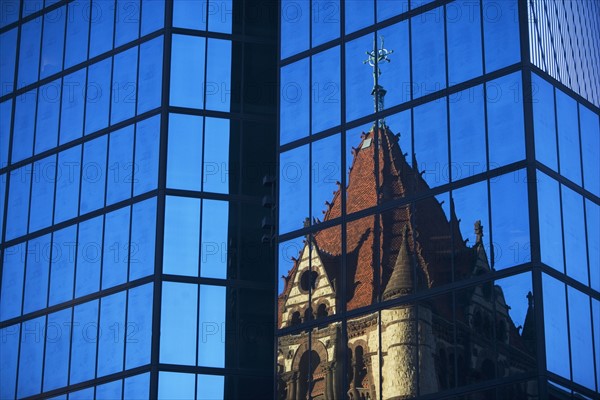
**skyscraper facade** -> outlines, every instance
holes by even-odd
[[[123,0],[2,1],[1,6],[0,181],[1,187],[0,398],[115,399],[163,398],[168,399],[267,398],[271,396],[273,347],[272,313],[273,305],[271,243],[261,240],[271,211],[263,206],[263,197],[273,190],[265,176],[273,174],[275,163],[276,45],[275,2]]]
[[[557,399],[598,397],[600,382],[600,341],[599,176],[600,130],[597,77],[599,12],[594,2],[524,1],[290,1],[281,1],[279,130],[277,357],[276,398],[281,399]]]

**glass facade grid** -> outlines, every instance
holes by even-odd
[[[324,28],[318,24],[321,2],[281,2],[279,143],[278,294],[277,397],[283,399],[310,398],[394,398],[398,396],[437,398],[450,389],[461,391],[461,398],[562,398],[563,394],[545,383],[545,367],[566,392],[592,398],[597,391],[598,342],[591,309],[599,297],[597,252],[596,217],[599,201],[596,190],[598,109],[567,81],[558,86],[535,67],[533,47],[528,48],[529,6],[510,1],[483,1],[375,2],[341,1],[338,21],[331,23],[340,34],[325,43],[313,40]],[[493,288],[504,304],[491,301],[489,308],[504,309],[508,330],[492,329],[495,340],[458,360],[466,342],[460,332],[470,332],[468,341],[486,342],[475,338],[483,330],[471,324],[483,317],[472,314],[466,326],[459,315],[479,303],[466,288],[476,282]],[[579,310],[583,301],[591,311],[565,316],[560,328],[569,330],[562,336],[552,331],[555,324],[544,317],[559,303],[570,310],[568,299],[547,302],[540,270],[569,284],[565,291]],[[315,60],[328,60],[327,71],[318,70],[341,96],[326,108],[316,103],[324,82],[315,85]],[[473,388],[485,381],[523,383],[484,392]],[[455,332],[451,342],[439,330],[427,331],[429,317]],[[398,313],[400,333],[390,339],[393,329],[384,314]],[[433,299],[449,295],[442,303],[457,306],[448,318]],[[373,49],[380,51],[373,70],[362,63]],[[581,36],[576,16],[560,24]],[[594,72],[580,70],[579,82],[592,82]],[[568,362],[578,362],[577,351],[587,351],[576,373]],[[325,163],[341,170],[325,177],[321,170]],[[322,120],[330,120],[341,107],[339,124],[322,125]],[[553,340],[563,340],[568,352],[554,351]],[[572,39],[573,56],[584,49]],[[566,371],[551,371],[550,364],[566,367]],[[575,13],[582,5],[568,4]],[[538,376],[540,380],[529,381],[525,376]],[[595,19],[589,13],[580,18]]]
[[[2,356],[0,380],[1,398],[173,398],[178,377],[193,377],[192,398],[212,399],[257,393],[270,387],[271,341],[270,314],[244,305],[263,301],[262,310],[271,310],[269,243],[261,241],[261,222],[270,212],[259,204],[267,189],[260,182],[272,170],[274,85],[270,74],[256,78],[256,70],[276,70],[266,60],[274,55],[275,32],[266,28],[273,4],[250,5],[231,1],[212,1],[114,0],[44,1],[2,2],[1,44],[1,194],[0,343]],[[182,311],[186,287],[195,293],[195,314],[189,334],[195,344],[191,352],[181,346],[181,329],[169,324],[169,316]],[[196,241],[180,242],[181,231],[175,227],[177,215],[197,230]],[[177,117],[199,119],[196,143],[174,140],[194,131],[185,120],[177,126]],[[201,58],[188,60],[180,58],[193,53],[188,44],[178,50],[178,41],[189,39],[202,44]],[[203,71],[195,84],[180,86],[184,67]],[[177,201],[198,203],[198,220],[190,220],[187,209],[170,206]],[[243,58],[245,48],[266,54],[264,59]],[[264,89],[258,98],[251,95],[253,83]],[[179,358],[183,351],[193,355],[192,364]],[[194,175],[183,174],[193,168],[198,153],[200,162]],[[253,378],[267,382],[262,388],[253,388]],[[240,177],[252,168],[252,176],[242,184]],[[185,274],[182,267],[193,265],[196,273]],[[182,248],[195,254],[196,260],[183,255]],[[252,274],[253,264],[260,265],[263,272]],[[182,17],[197,24],[188,27]]]

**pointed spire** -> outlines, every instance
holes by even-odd
[[[413,277],[412,264],[409,252],[408,230],[408,226],[404,225],[401,242],[402,243],[390,278],[383,294],[383,299],[387,300],[398,297],[400,295],[409,293],[413,291]]]
[[[521,335],[524,340],[525,344],[533,351],[535,347],[535,328],[534,305],[534,296],[530,290],[527,295],[528,303],[528,308],[527,312],[523,326],[522,334]]]
[[[476,244],[482,244],[483,232],[483,225],[482,225],[480,220],[477,220],[474,225],[474,232],[476,236]]]

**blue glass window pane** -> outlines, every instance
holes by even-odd
[[[446,87],[446,71],[444,29],[444,15],[443,6],[433,10],[417,16],[411,19],[412,33],[413,91],[413,97],[417,98],[438,91]]]
[[[2,341],[2,357],[0,357],[0,397],[8,399],[11,398],[15,398],[15,392],[17,369],[19,342],[20,323],[1,329],[0,330],[0,338]]]
[[[523,169],[509,174],[506,174],[490,180],[491,212],[492,219],[493,255],[493,265],[495,269],[501,269],[527,262],[531,260],[530,249],[529,222],[527,205],[528,201],[526,174]]]
[[[600,302],[592,298],[592,313],[593,311],[592,319],[594,335],[595,351],[595,364],[596,366],[600,365],[600,345],[596,345],[600,343]],[[599,388],[600,386],[600,368],[596,367],[596,381]]]
[[[17,397],[21,398],[40,393],[42,381],[42,369],[44,345],[43,334],[47,317],[43,316],[38,318],[26,321],[22,325],[20,354],[19,357],[19,369],[17,393]]]
[[[77,253],[77,263],[75,297],[78,297],[98,291],[100,286],[100,274],[102,250],[102,240],[103,216],[101,215],[93,219],[80,223],[79,227]]]
[[[99,327],[101,333],[99,337],[98,348],[98,353],[102,355],[98,360],[97,377],[104,376],[113,373],[120,372],[123,368],[124,347],[125,335],[125,315],[126,293],[123,291],[110,296],[102,297],[100,305],[100,318]]]
[[[35,155],[57,146],[58,142],[59,116],[61,93],[61,80],[58,79],[39,88],[37,116],[37,124],[35,142]]]
[[[283,59],[300,52],[309,48],[310,2],[306,1],[286,0],[281,0],[281,22],[280,26],[281,32],[281,58]]]
[[[569,349],[567,325],[565,285],[563,283],[547,275],[542,275],[544,303],[544,331],[553,333],[545,335],[546,347],[546,359],[547,367],[549,371],[568,378],[570,377]]]
[[[172,40],[171,73],[170,80],[171,84],[170,95],[170,104],[174,106],[178,106],[194,108],[202,108],[204,104],[203,99],[205,51],[205,38],[180,35],[173,35]]]
[[[577,112],[577,104],[575,100],[561,91],[557,89],[556,94],[557,125],[558,131],[558,141],[560,168],[560,174],[581,186],[580,143]]]
[[[350,33],[370,25],[374,24],[374,7],[373,0],[351,0],[345,2],[345,30],[346,34]]]
[[[5,26],[18,20],[19,16],[20,7],[19,6],[19,0],[5,0],[0,8],[0,27]]]
[[[65,69],[80,63],[87,59],[88,45],[88,39],[91,5],[89,0],[76,1],[68,4],[66,44],[64,66]]]
[[[51,239],[51,235],[48,234],[29,241],[28,244],[26,272],[23,311],[24,314],[39,310],[46,307],[47,301]]]
[[[482,0],[483,20],[484,24],[485,58],[485,69],[487,73],[515,63],[520,60],[520,53],[518,7],[517,0],[505,0],[501,1],[491,0]]]
[[[52,314],[48,316],[46,331],[45,335],[46,343],[45,358],[44,379],[43,390],[48,391],[67,385],[69,356],[71,336],[71,317],[72,309],[68,308]]]
[[[138,38],[140,15],[140,0],[116,0],[117,12],[115,32],[115,48],[129,42]]]
[[[135,159],[134,164],[134,195],[138,195],[157,188],[158,178],[159,143],[160,133],[160,115],[156,115],[138,123],[136,127]]]
[[[92,65],[89,67],[86,98],[85,134],[88,134],[108,126],[109,118],[109,109],[111,84],[110,83],[112,58],[108,58]]]
[[[202,117],[179,114],[169,114],[169,124],[167,164],[167,187],[171,188],[193,190],[201,190],[202,174],[202,142],[203,122]]]
[[[115,5],[114,1],[96,0],[92,0],[91,15],[92,22],[91,27],[90,50],[90,58],[91,58],[110,50],[113,48],[114,19]]]
[[[105,232],[103,248],[102,285],[102,289],[104,289],[127,282],[129,251],[129,239],[130,207],[125,207],[106,214],[105,223]]]
[[[570,276],[585,284],[588,284],[588,276],[586,252],[586,243],[581,234],[583,225],[585,226],[583,203],[583,197],[565,186],[561,186],[563,209],[563,218],[564,240],[566,267],[566,273]]]
[[[592,351],[592,331],[590,307],[590,298],[586,295],[568,286],[568,299],[571,353],[572,375],[573,381],[592,390],[595,390],[594,361],[594,355]]]
[[[81,145],[61,152],[58,157],[57,171],[56,194],[54,223],[61,222],[77,216],[79,200],[80,168],[81,158]]]
[[[14,75],[16,59],[17,33],[17,29],[15,28],[0,35],[0,47],[3,53],[0,59],[0,75],[1,81],[0,95],[4,95],[13,91],[14,87]],[[7,4],[3,3],[4,8]]]
[[[140,366],[145,365],[150,363],[152,332],[152,310],[153,288],[152,284],[147,284],[130,290],[129,291],[126,332],[125,338],[127,351],[126,356],[126,369],[134,368]]]
[[[155,238],[156,236],[156,198],[152,198],[147,200],[133,205],[133,209],[131,233],[131,242],[129,250],[129,263],[130,261],[129,281],[135,280],[154,273]]]
[[[309,217],[309,149],[306,144],[305,146],[280,154],[280,186],[279,199],[280,203],[279,226],[279,233],[283,234],[303,227],[305,219]]]
[[[312,89],[312,123],[311,128],[313,134],[340,124],[341,115],[341,106],[340,65],[339,61],[340,57],[340,48],[336,47],[320,53],[312,57],[312,81],[311,85]]]
[[[560,202],[559,183],[541,172],[537,172],[538,207],[540,230],[540,244],[541,258],[542,262],[562,272],[564,271],[564,266],[561,218]]]
[[[224,367],[225,363],[225,341],[224,341],[226,329],[225,325],[226,305],[226,288],[217,286],[201,285],[200,290],[199,330],[198,347],[198,365],[212,367]]]
[[[356,60],[364,60],[366,56],[365,52],[373,47],[374,34],[370,34],[361,37],[346,44],[346,61],[345,65],[346,73],[346,117],[347,121],[351,121],[357,118],[364,116],[373,112],[374,108],[373,98],[369,95],[372,91],[373,87],[372,79],[368,79],[372,72],[370,68]],[[301,93],[308,93],[308,87],[307,89]],[[283,81],[283,68],[282,70],[282,83]],[[293,113],[291,116],[293,121]],[[382,78],[387,80],[387,77]],[[306,108],[308,111],[308,104]]]
[[[554,89],[552,85],[535,74],[532,74],[532,85],[533,111],[536,159],[556,171],[558,167],[557,162],[556,135],[554,108]]]
[[[393,54],[389,56],[390,62],[384,62],[378,63],[381,73],[378,80],[379,84],[389,90],[385,96],[385,109],[410,100],[410,76],[409,25],[407,20],[391,26],[382,30],[378,33],[379,39],[384,38],[384,46],[389,50],[393,50]],[[367,74],[372,71],[367,65],[358,63],[353,66],[360,72],[361,79],[369,82],[373,79],[367,79]],[[373,108],[372,96],[369,96],[370,102],[370,112]],[[359,96],[367,98],[366,94],[372,92],[364,91]],[[372,47],[363,47],[363,54],[361,59],[365,57],[364,52]],[[346,61],[349,63],[356,63],[356,59]],[[382,46],[380,41],[377,46]]]
[[[380,22],[392,17],[403,13],[409,11],[409,0],[377,0],[377,21]]]
[[[233,9],[232,0],[208,0],[208,30],[214,32],[227,33],[231,33],[232,29]]]
[[[135,115],[137,81],[137,69],[138,47],[135,47],[118,54],[114,56],[111,107],[111,116],[110,121],[111,125],[132,117]]]
[[[49,12],[44,15],[44,22],[42,44],[42,61],[40,67],[40,78],[45,78],[62,70],[64,45],[64,38],[66,15],[66,7],[64,6]]]
[[[122,395],[122,388],[123,384],[122,380],[113,381],[108,383],[96,386],[96,390],[95,399],[98,400],[108,400],[121,399]]]
[[[525,157],[524,122],[523,111],[523,101],[521,81],[521,73],[519,72],[486,83],[487,97],[488,139],[490,169],[513,162],[521,160]]]
[[[22,17],[24,17],[30,15],[43,9],[43,6],[44,0],[23,0],[23,4]]]
[[[63,144],[82,136],[83,126],[86,70],[85,68],[63,78],[62,91],[62,108],[60,128],[60,144]]]
[[[307,58],[282,68],[281,72],[280,115],[280,144],[284,144],[309,135],[309,104],[310,98],[309,77],[309,59]]]
[[[338,190],[337,182],[341,182],[341,172],[343,169],[341,165],[341,136],[337,134],[313,143],[312,148],[312,194],[311,192],[312,214],[313,218],[323,219],[323,213],[327,208],[325,201],[331,201],[332,193]]]
[[[480,85],[449,96],[450,110],[450,125],[451,159],[452,163],[450,169],[453,181],[471,176],[486,171],[487,167],[486,152],[483,86]]]
[[[38,72],[40,51],[42,24],[42,18],[39,17],[22,25],[21,31],[19,59],[18,82],[17,87],[23,87],[37,81],[38,77]]]
[[[600,206],[597,205],[586,199],[585,201],[587,225],[588,253],[590,269],[591,287],[600,292],[600,232],[597,228],[600,224]]]
[[[196,383],[194,374],[185,373],[163,372],[159,372],[158,397],[159,400],[187,400],[195,398],[195,389]]]
[[[589,191],[597,196],[600,196],[600,165],[600,125],[599,116],[580,104],[579,108],[580,118],[581,144],[582,148],[584,187]]]
[[[161,36],[148,42],[143,43],[140,47],[139,81],[138,106],[137,114],[140,114],[155,108],[159,106],[161,102],[162,85],[163,41],[163,37]]]
[[[8,165],[8,155],[10,134],[12,118],[12,99],[0,103],[0,168],[3,168]]]
[[[340,7],[339,0],[326,1],[318,0],[312,0],[312,47],[314,47],[334,39],[340,35]]]
[[[197,400],[220,400],[224,399],[224,377],[215,375],[197,375]]]
[[[227,268],[228,221],[229,213],[229,206],[228,202],[223,201],[205,200],[203,202],[202,218],[201,269],[201,276],[213,278],[226,278]]]
[[[163,259],[163,272],[173,274],[193,276],[198,276],[198,271],[199,249],[200,200],[188,198],[168,196],[166,200],[164,240]]]
[[[165,4],[164,0],[153,0],[155,1],[143,2],[142,7],[141,35],[143,36],[161,28],[164,26],[164,20]]]
[[[162,297],[160,355],[160,362],[187,365],[195,365],[196,361],[196,352],[190,350],[196,348],[197,311],[197,302],[198,286],[193,284],[189,284],[169,282],[163,282]],[[159,399],[161,391],[159,381]]]
[[[11,247],[4,250],[4,254],[2,274],[2,283],[0,295],[0,320],[4,321],[21,315],[22,297],[22,293],[24,277],[24,266],[26,250],[26,242]]]
[[[36,104],[37,100],[37,90],[35,89],[15,98],[15,118],[13,132],[13,139],[11,161],[13,163],[32,156],[33,152],[34,136]]]
[[[231,61],[226,61],[231,59],[231,40],[208,39],[208,46],[207,74],[206,83],[206,109],[228,112],[230,111],[231,95]]]
[[[59,230],[53,234],[53,238],[50,283],[49,306],[55,305],[73,299],[74,273],[76,254],[76,243],[77,225],[72,226]]]
[[[94,378],[96,359],[96,346],[98,338],[97,327],[98,329],[98,300],[94,300],[74,307],[72,335],[72,348],[70,374],[70,379],[69,383],[73,384]]]
[[[464,239],[468,239],[470,243],[476,243],[477,238],[473,228],[476,221],[480,219],[483,230],[483,243],[487,254],[488,260],[491,258],[490,247],[490,229],[488,207],[488,195],[487,182],[483,181],[452,191],[452,200],[454,203],[454,209],[455,213],[460,219],[457,224]]]
[[[203,167],[203,191],[210,192],[221,193],[225,194],[229,193],[229,172],[230,132],[230,121],[226,119],[212,118],[206,118],[206,130],[204,147],[205,147]]]
[[[149,398],[150,375],[149,373],[137,375],[124,379],[124,399],[140,399]]]
[[[174,0],[173,5],[173,26],[176,27],[200,30],[206,30],[206,26],[207,20],[206,16],[207,6],[206,2],[202,2],[194,0]]]
[[[104,206],[104,196],[106,181],[106,165],[107,143],[107,134],[91,141],[84,143],[83,156],[80,213],[81,215],[100,208]]]
[[[27,165],[10,172],[8,206],[6,221],[6,228],[5,239],[9,240],[27,233],[27,223],[30,192],[30,181],[32,173],[32,165]]]
[[[46,227],[52,225],[52,214],[54,202],[55,171],[56,169],[56,156],[52,155],[34,163],[34,167],[30,212],[29,233]]]
[[[482,60],[481,26],[480,21],[480,9],[479,2],[475,2],[468,0],[460,0],[450,3],[446,7],[446,22],[448,38],[448,74],[449,84],[452,85],[463,82],[481,75],[483,71]]]
[[[448,183],[449,179],[448,162],[447,106],[446,105],[446,97],[438,100],[419,106],[414,109],[414,134],[415,158],[417,165],[419,171],[425,171],[423,177],[430,187],[433,187]]]
[[[110,133],[109,144],[109,156],[107,170],[107,205],[129,198],[131,195],[134,168],[133,161],[133,144],[134,126],[131,125],[117,131]]]

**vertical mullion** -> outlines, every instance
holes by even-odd
[[[162,301],[162,270],[164,227],[166,175],[168,124],[169,117],[170,77],[173,2],[167,0],[165,4],[163,54],[161,108],[158,183],[157,207],[156,212],[155,259],[154,264],[152,330],[151,360],[150,381],[149,398],[158,398],[158,393],[160,342],[161,307]]]

